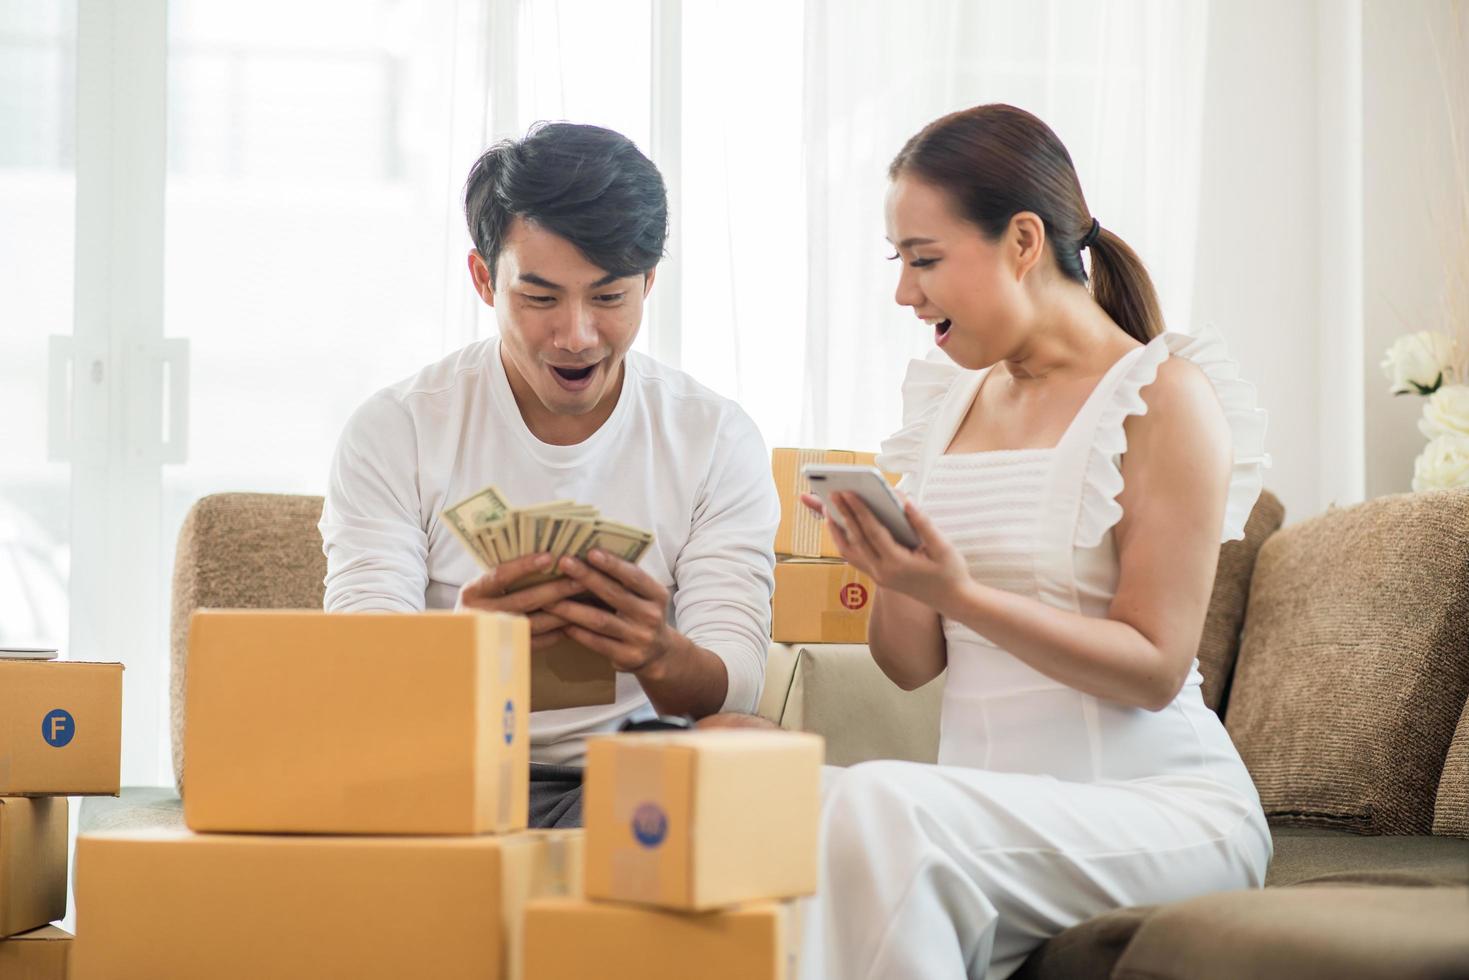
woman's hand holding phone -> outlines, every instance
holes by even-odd
[[[943,614],[971,581],[967,566],[962,556],[910,499],[903,501],[904,513],[919,539],[920,548],[912,550],[900,544],[857,495],[849,492],[837,491],[830,496],[842,522],[832,520],[829,525],[832,538],[844,560],[872,579],[878,586],[906,594]],[[820,517],[830,517],[820,498],[806,492],[800,496],[801,502]]]

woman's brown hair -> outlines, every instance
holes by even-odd
[[[1165,330],[1156,291],[1141,259],[1123,240],[1100,226],[1095,228],[1069,153],[1054,132],[1036,116],[1007,104],[989,104],[955,112],[930,123],[907,142],[889,167],[890,180],[908,173],[949,193],[963,217],[977,226],[990,240],[999,240],[1015,214],[1028,211],[1040,216],[1061,272],[1078,283],[1087,284],[1088,278],[1080,253],[1083,247],[1091,247],[1091,293],[1103,310],[1130,335],[1144,344]]]

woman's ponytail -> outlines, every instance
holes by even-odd
[[[1145,266],[1134,250],[1120,238],[1101,227],[1089,246],[1091,261],[1090,290],[1098,305],[1129,335],[1145,344],[1163,332],[1165,327],[1157,294]]]

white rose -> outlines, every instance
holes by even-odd
[[[1453,338],[1440,332],[1422,331],[1401,338],[1390,347],[1380,367],[1390,382],[1392,394],[1416,393],[1422,395],[1430,394],[1441,381],[1452,375],[1457,355],[1457,344]]]
[[[1449,435],[1437,437],[1431,441],[1415,462],[1414,475],[1411,488],[1415,491],[1446,489],[1469,485],[1469,437]]]
[[[1440,436],[1452,436],[1469,437],[1469,384],[1443,385],[1426,400],[1423,416],[1419,422],[1419,429],[1425,437],[1431,440]]]

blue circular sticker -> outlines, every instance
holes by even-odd
[[[506,746],[510,745],[513,741],[515,729],[515,713],[513,700],[507,700],[504,705],[503,724],[503,735]]]
[[[657,847],[665,839],[668,828],[667,816],[660,807],[653,803],[644,803],[634,811],[631,825],[634,836],[641,845],[648,848]]]
[[[51,711],[45,715],[42,724],[42,735],[45,741],[53,747],[60,748],[69,744],[73,739],[75,732],[75,723],[73,717],[66,710],[58,708]]]

